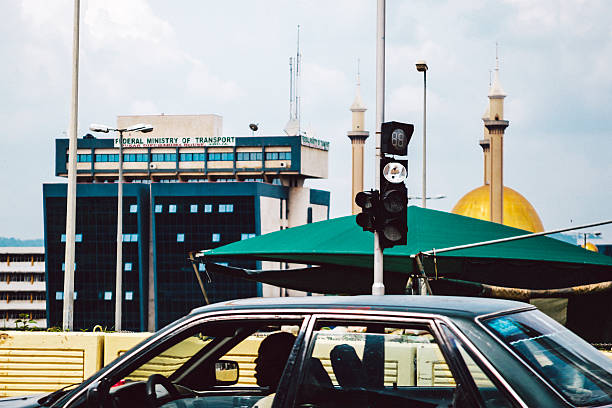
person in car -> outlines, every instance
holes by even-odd
[[[260,387],[268,387],[272,393],[256,402],[253,408],[266,408],[271,407],[276,391],[295,339],[293,334],[286,332],[277,332],[271,334],[262,341],[258,350],[258,356],[255,360],[255,376],[257,383]]]

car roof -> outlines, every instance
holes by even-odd
[[[253,298],[232,300],[201,307],[192,310],[191,314],[195,314],[222,311],[235,311],[249,309],[279,309],[289,311],[293,309],[340,309],[348,311],[355,310],[398,311],[434,314],[449,316],[474,317],[482,315],[520,309],[531,306],[521,302],[507,300],[483,298],[448,296],[389,295],[380,296],[364,295],[362,296],[314,296],[267,298]]]

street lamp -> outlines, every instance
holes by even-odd
[[[583,240],[584,244],[583,245],[584,248],[587,249],[587,238],[595,238],[601,236],[601,232],[597,231],[595,232],[579,232],[578,234],[583,236]]]
[[[426,143],[426,74],[428,67],[425,61],[421,60],[416,62],[416,68],[418,72],[423,72],[424,83],[423,104],[423,151],[422,158],[423,162],[422,169],[422,207],[426,209]]]
[[[147,133],[153,131],[153,126],[149,124],[137,124],[124,129],[111,128],[107,126],[98,124],[90,124],[90,130],[94,132],[109,133],[109,131],[114,131],[119,133],[119,143],[118,198],[117,233],[116,288],[115,289],[115,331],[121,331],[122,309],[122,274],[123,270],[122,251],[122,247],[123,235],[122,231],[123,215],[123,155],[123,132],[138,132]]]

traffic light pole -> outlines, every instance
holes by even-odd
[[[385,0],[377,0],[377,28],[376,51],[376,139],[375,178],[375,189],[380,190],[380,170],[381,148],[381,127],[384,120],[384,103],[385,81]],[[380,245],[380,240],[379,231],[374,231],[374,263],[373,268],[374,272],[372,290],[372,295],[384,295],[385,291],[383,280],[383,251]]]

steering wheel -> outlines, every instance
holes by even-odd
[[[172,399],[176,399],[180,397],[180,393],[174,384],[164,376],[160,374],[152,374],[148,379],[146,385],[146,389],[147,399],[151,407],[155,408],[161,405],[156,392],[156,386],[161,385],[169,394]]]

